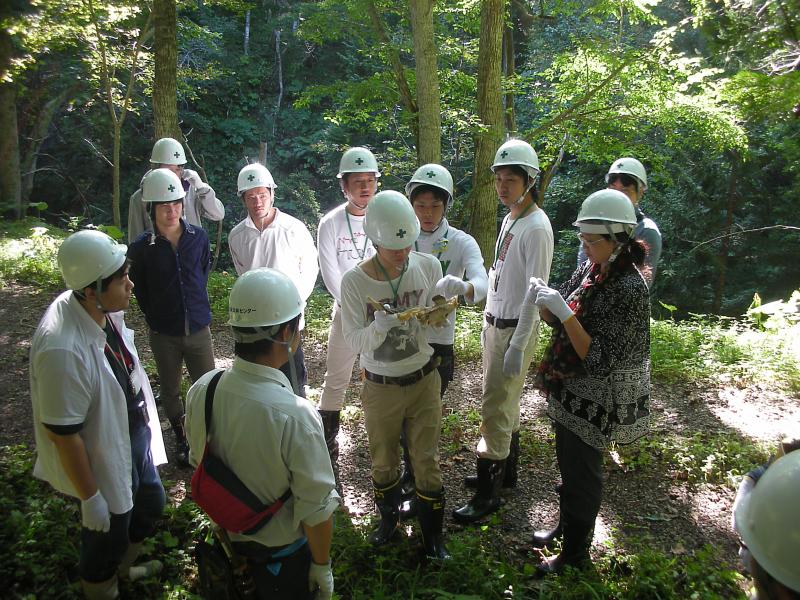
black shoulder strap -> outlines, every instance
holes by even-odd
[[[208,385],[205,398],[205,416],[206,436],[207,440],[210,436],[211,421],[215,391],[218,383],[225,370],[221,370],[214,375]]]

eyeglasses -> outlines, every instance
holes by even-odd
[[[605,240],[605,238],[601,237],[595,240],[590,240],[586,238],[584,234],[578,234],[579,239],[583,245],[588,247],[592,247],[598,243]]]
[[[610,185],[616,183],[618,180],[624,188],[637,186],[637,180],[632,176],[627,174],[619,173],[616,173],[609,175],[608,184]]]

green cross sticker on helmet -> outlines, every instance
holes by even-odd
[[[641,192],[645,191],[648,187],[646,170],[640,161],[631,157],[624,157],[616,160],[610,167],[605,177],[606,184],[612,174],[625,174],[630,175],[637,179],[641,186]]]
[[[263,165],[259,163],[253,163],[242,168],[238,176],[237,181],[238,194],[241,195],[248,190],[261,187],[269,188],[273,190],[277,187],[273,178],[269,170]]]
[[[341,179],[344,174],[351,173],[374,173],[376,177],[380,177],[380,174],[375,156],[369,149],[362,147],[352,147],[343,153],[340,162],[337,178]]]
[[[182,165],[186,163],[183,147],[178,141],[172,138],[161,138],[154,144],[151,155],[150,162],[156,164]]]
[[[405,187],[406,195],[410,198],[416,188],[422,185],[427,185],[439,188],[445,191],[448,196],[448,200],[446,208],[452,203],[454,188],[452,175],[444,166],[432,163],[423,165],[417,169]]]
[[[414,244],[420,233],[420,224],[408,199],[398,191],[382,191],[375,195],[367,208],[364,223],[364,231],[375,246],[381,247],[392,250],[402,250]]]
[[[154,169],[147,173],[142,183],[142,201],[146,203],[164,203],[182,200],[185,196],[185,192],[182,184],[179,178],[174,172],[167,168]]]
[[[540,171],[538,156],[530,144],[520,139],[510,139],[500,146],[497,151],[491,169],[494,173],[498,167],[507,166],[518,166],[524,169],[530,177],[535,179],[538,175]]]

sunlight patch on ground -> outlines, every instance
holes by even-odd
[[[797,402],[792,402],[782,397],[764,398],[760,401],[754,401],[751,391],[733,388],[723,388],[718,392],[719,402],[709,406],[714,415],[725,425],[740,432],[747,437],[763,440],[777,440],[786,435],[797,434],[800,421],[800,407]]]

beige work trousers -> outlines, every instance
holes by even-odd
[[[477,453],[480,457],[495,460],[502,460],[508,457],[512,433],[520,428],[520,399],[525,380],[535,351],[538,335],[539,321],[534,328],[527,347],[524,353],[521,373],[515,377],[506,377],[503,372],[504,356],[516,328],[499,329],[485,323],[481,334],[483,379],[481,438],[477,446]]]
[[[338,303],[334,302],[333,314],[329,332],[327,348],[326,365],[323,388],[318,409],[326,411],[341,411],[343,406],[347,389],[353,377],[353,367],[358,354],[345,342],[342,329],[342,310]]]
[[[425,491],[436,492],[442,489],[442,481],[439,463],[439,445],[442,409],[440,393],[440,378],[438,370],[434,370],[413,385],[403,386],[380,384],[365,379],[361,396],[372,464],[372,477],[378,487],[386,487],[398,480],[401,461],[400,452],[400,437],[404,420],[410,457],[415,476],[417,489]]]

